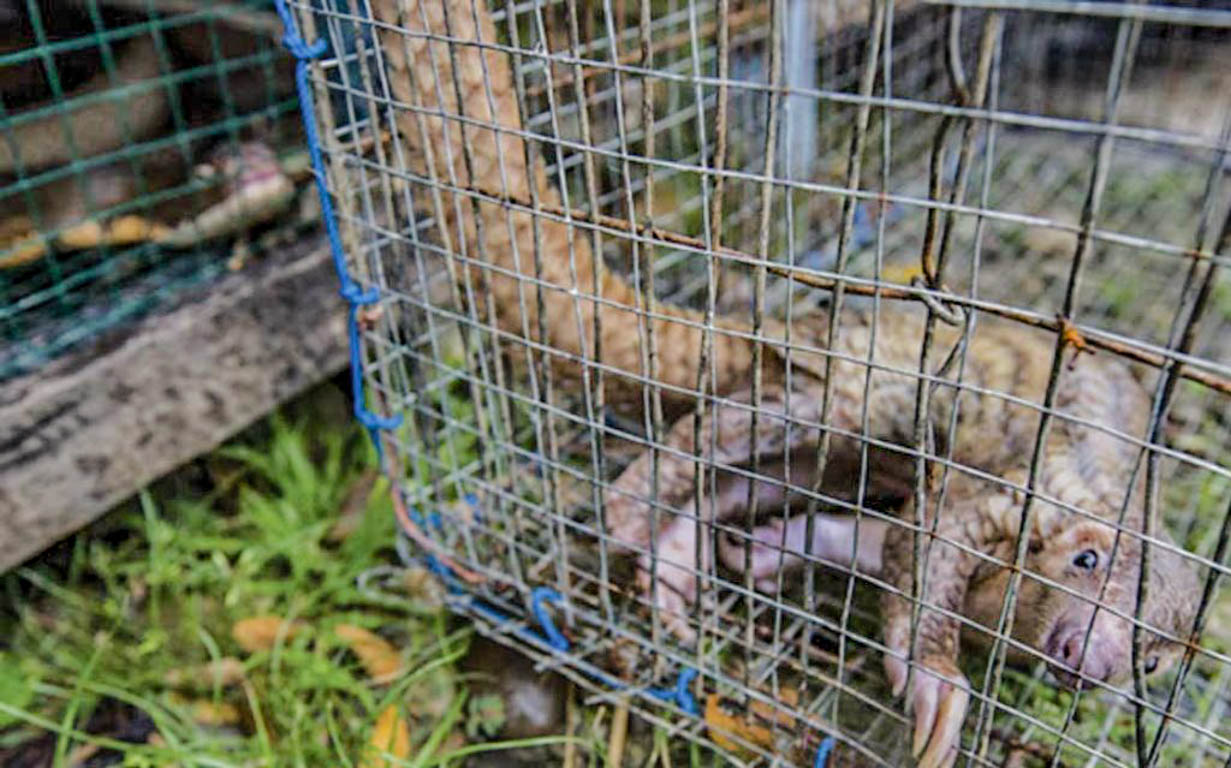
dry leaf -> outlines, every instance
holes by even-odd
[[[56,240],[62,247],[70,249],[85,249],[99,246],[103,243],[105,231],[102,224],[95,220],[86,220],[65,229]]]
[[[369,743],[368,757],[361,764],[361,768],[392,768],[396,763],[382,756],[388,754],[399,759],[408,757],[410,750],[410,737],[407,724],[395,705],[383,711],[377,719]]]
[[[166,226],[135,215],[127,215],[118,218],[111,222],[107,236],[108,243],[112,245],[127,245],[149,241],[165,237],[169,230]]]
[[[357,478],[348,489],[340,507],[337,521],[328,532],[325,537],[327,541],[334,542],[342,541],[359,528],[362,523],[368,500],[379,476],[375,469],[368,469]]]
[[[273,648],[282,636],[282,642],[288,642],[307,626],[297,620],[287,623],[283,617],[271,615],[246,618],[236,622],[232,629],[232,637],[241,648],[250,653]]]
[[[207,726],[217,727],[238,724],[240,720],[240,712],[236,706],[227,702],[215,702],[208,700],[202,699],[193,701],[191,705],[191,716],[196,723]]]
[[[9,250],[8,254],[0,257],[0,269],[15,268],[35,261],[47,254],[47,248],[42,238],[35,236],[32,236],[16,241],[2,249]]]
[[[0,257],[0,269],[20,266],[31,262],[45,255],[46,247],[42,239],[38,235],[33,223],[27,216],[19,215],[0,220],[0,251],[9,251]]]
[[[383,638],[363,628],[343,623],[335,628],[335,632],[359,658],[368,676],[375,682],[387,682],[396,677],[402,670],[402,662],[397,650]]]
[[[444,606],[445,594],[440,578],[424,567],[417,564],[410,564],[403,570],[402,584],[408,596],[423,603],[428,607],[440,607]]]
[[[738,753],[746,751],[744,744],[752,744],[772,751],[775,747],[775,720],[780,734],[794,727],[794,720],[785,712],[759,700],[753,700],[746,708],[734,700],[715,693],[708,696],[706,704],[705,718],[710,738],[723,749]],[[784,688],[779,696],[785,708],[791,708],[797,701],[796,691]],[[734,741],[737,736],[742,742]]]
[[[97,247],[101,245],[124,246],[155,240],[165,237],[170,231],[166,226],[135,215],[126,215],[116,219],[105,226],[97,220],[85,220],[66,229],[59,235],[56,241],[60,247],[69,250],[79,250]]]
[[[187,687],[206,688],[214,686],[227,687],[237,684],[244,678],[245,672],[243,663],[235,657],[224,657],[206,664],[180,669],[170,670],[165,677],[165,682],[171,687]]]

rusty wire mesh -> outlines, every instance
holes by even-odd
[[[960,651],[971,694],[959,758],[974,764],[1223,764],[1231,760],[1231,602],[1219,585],[1231,519],[1231,281],[1227,280],[1231,113],[1231,13],[1209,4],[998,2],[697,2],[693,0],[351,2],[299,6],[303,36],[330,39],[331,54],[311,68],[329,180],[353,276],[382,299],[363,313],[364,382],[369,409],[406,418],[379,438],[411,533],[399,550],[450,570],[454,607],[606,702],[631,690],[634,711],[679,737],[743,765],[811,764],[822,738],[837,740],[831,760],[860,764],[909,763],[910,716],[884,679],[881,594],[891,581],[815,554],[768,590],[710,558],[697,569],[702,596],[681,619],[697,638],[682,642],[635,580],[633,557],[617,552],[607,520],[616,478],[647,449],[652,468],[681,452],[670,423],[718,426],[716,442],[692,451],[689,499],[661,502],[651,480],[652,531],[690,514],[700,542],[747,535],[748,524],[824,509],[911,530],[921,552],[934,544],[927,525],[900,511],[911,501],[945,519],[947,482],[979,472],[1014,492],[1023,523],[1070,503],[1043,491],[1051,432],[1081,420],[1063,407],[1063,381],[1094,359],[1123,361],[1146,388],[1144,412],[1088,427],[1126,450],[1125,485],[1145,484],[1142,520],[1113,519],[1149,572],[1163,552],[1182,553],[1198,576],[1184,595],[1165,575],[1153,599],[1193,605],[1195,623],[1168,636],[1188,649],[1168,675],[1127,680],[1068,694],[1053,686],[1043,650],[1005,663],[1040,575],[1018,568],[1036,544],[1022,540],[983,557],[973,578],[1005,578],[999,619]],[[914,346],[906,434],[871,434],[866,396],[853,431],[826,421],[844,395],[806,389],[820,401],[796,426],[821,429],[818,461],[845,465],[845,493],[766,469],[755,447],[730,464],[715,456],[730,392],[717,391],[714,338],[742,338],[753,347],[753,367],[839,337],[849,311],[877,322],[883,313],[916,312],[930,330]],[[1008,472],[954,459],[954,444],[998,446],[1010,437],[953,407],[941,422],[921,400],[960,390],[1025,409],[1033,438]],[[1047,340],[1042,355],[1002,350],[1046,385],[1027,399],[965,379],[974,339],[987,321]],[[750,501],[719,524],[710,519],[720,483],[735,477],[763,486],[793,484],[786,506]],[[682,389],[662,385],[664,373],[699,351],[672,347],[681,337],[699,342],[710,373]],[[894,446],[914,470],[905,489],[877,488],[877,448]],[[748,371],[746,406],[756,414],[777,383]],[[604,302],[629,308],[630,333],[602,333]],[[543,586],[562,598],[549,611],[563,637],[541,636]],[[855,358],[844,386],[869,386],[877,361]],[[698,713],[667,691],[688,668]],[[484,165],[494,127],[507,143],[498,163]],[[623,343],[638,363],[633,370],[610,361]],[[614,298],[606,274],[624,276],[631,289]],[[644,547],[656,569],[662,557],[653,534]],[[1127,617],[1145,629],[1144,597]],[[670,324],[695,325],[692,336],[671,335]]]

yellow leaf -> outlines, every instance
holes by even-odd
[[[127,215],[119,217],[105,226],[97,220],[85,220],[66,229],[58,237],[57,242],[60,247],[69,250],[87,249],[103,245],[121,246],[162,239],[170,231],[166,226],[135,215]]]
[[[281,636],[283,642],[288,642],[306,626],[300,621],[287,622],[282,616],[267,615],[247,618],[236,622],[232,629],[232,637],[241,648],[250,653],[273,648]]]
[[[922,276],[923,272],[921,267],[918,262],[902,264],[887,264],[882,268],[881,277],[882,282],[909,285],[915,276]]]
[[[387,682],[396,677],[402,670],[401,659],[396,649],[381,637],[363,628],[343,623],[335,628],[335,632],[359,658],[368,676],[376,682]]]
[[[99,246],[103,243],[104,233],[103,226],[96,220],[85,220],[64,230],[58,238],[58,244],[67,249],[85,249]]]
[[[202,699],[193,702],[191,708],[193,720],[199,724],[207,726],[221,726],[237,724],[240,720],[240,713],[236,706],[227,702],[221,702],[215,703],[209,700]]]
[[[390,768],[397,764],[383,756],[387,754],[400,759],[408,757],[410,750],[410,737],[408,727],[404,719],[399,713],[395,704],[384,710],[377,719],[369,742],[368,755],[361,765],[362,768]]]
[[[732,736],[742,736],[742,725],[737,710],[727,701],[717,693],[712,693],[707,698],[705,713],[705,720],[709,737],[721,748],[730,752],[740,753],[744,747],[732,740]]]
[[[0,250],[9,250],[7,254],[0,256],[0,269],[14,268],[28,264],[41,258],[48,252],[43,240],[37,236],[31,236],[3,246]]]
[[[237,684],[243,680],[245,673],[243,662],[233,657],[224,657],[202,665],[170,670],[163,679],[169,686],[208,688],[216,684],[221,687],[228,687]]]
[[[709,695],[706,702],[705,719],[710,738],[723,749],[738,753],[747,751],[747,743],[766,749],[774,749],[774,727],[788,731],[795,725],[792,717],[772,706],[759,700],[753,700],[747,708],[740,706],[737,702],[714,693]],[[784,689],[779,698],[785,708],[790,709],[798,702],[793,689]]]
[[[159,239],[167,234],[170,230],[163,225],[134,215],[126,215],[118,218],[110,223],[107,240],[110,245],[126,245]]]

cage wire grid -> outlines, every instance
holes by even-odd
[[[121,0],[83,0],[63,3],[17,0],[6,5],[0,64],[4,77],[0,100],[0,379],[32,371],[79,343],[99,337],[226,274],[227,250],[208,235],[169,244],[141,234],[106,237],[114,222],[145,220],[171,227],[209,207],[223,194],[224,178],[197,172],[221,146],[236,147],[257,137],[279,150],[283,141],[302,141],[288,57],[277,38],[281,25],[265,0],[222,3]]]
[[[963,629],[960,685],[970,696],[957,758],[969,764],[1218,764],[1230,760],[1228,601],[1218,587],[1231,529],[1231,285],[1227,281],[1231,86],[1231,12],[1215,4],[992,2],[759,3],[644,0],[640,3],[332,1],[296,6],[292,42],[328,41],[324,55],[303,56],[342,272],[352,302],[358,411],[372,430],[393,483],[403,559],[425,558],[450,587],[450,602],[487,632],[578,683],[595,703],[621,700],[669,733],[738,765],[909,763],[912,717],[881,674],[881,656],[892,653],[877,595],[896,594],[908,608],[911,644],[934,616]],[[1042,594],[1065,596],[1134,627],[1119,648],[1129,680],[1109,684],[1075,663],[1086,688],[1062,694],[1052,682],[1056,659],[1013,627],[1030,624]],[[1097,520],[1115,532],[1108,554],[1140,563],[1143,583],[1074,588],[1071,577],[1033,567],[1039,529],[1057,519],[1056,539],[1075,521]],[[1013,499],[1012,535],[989,552],[945,537],[972,478]],[[808,542],[835,510],[854,522],[848,552],[824,553],[760,540],[775,559],[769,583],[751,573],[753,527],[793,517]],[[926,592],[931,563],[955,551],[1000,591],[985,624]],[[1054,435],[1092,434],[1066,460],[1079,466],[1115,454],[1113,505],[1055,484]],[[1062,382],[1100,368],[1087,360],[1122,360],[1146,386],[1132,414],[1115,411],[1127,380],[1087,383],[1103,417],[1082,415]],[[914,567],[871,567],[854,556],[877,529],[911,543]],[[907,379],[898,434],[880,430],[873,385],[892,374]],[[636,502],[648,533],[633,548],[655,590],[646,592],[613,518]],[[1146,680],[1149,631],[1186,649],[1171,673]],[[1148,623],[1149,596],[1190,610],[1182,628]],[[724,349],[749,349],[742,393],[723,379]],[[1037,382],[1025,395],[986,375],[997,359],[1018,355],[1012,380]],[[663,603],[673,573],[694,578],[701,600]],[[791,474],[841,467],[840,487]],[[975,456],[1008,450],[1018,460],[992,467]],[[1080,654],[1087,655],[1097,621],[1087,610]],[[909,470],[897,485],[877,476],[892,464]],[[1189,582],[1166,570],[1182,559],[1197,575]],[[1002,421],[979,420],[983,402],[995,402]],[[660,549],[670,530],[692,551]],[[903,351],[879,357],[907,328]],[[906,327],[893,318],[911,311],[924,324]],[[1029,439],[1012,449],[1017,420]],[[1119,586],[1138,597],[1109,603]],[[735,541],[736,562],[717,555]]]

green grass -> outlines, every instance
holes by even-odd
[[[331,421],[329,404],[339,411],[336,393],[299,410],[272,418],[245,437],[188,467],[34,562],[0,578],[0,763],[5,765],[358,766],[379,712],[396,704],[409,727],[411,748],[406,765],[454,765],[470,752],[508,747],[465,738],[491,735],[492,702],[470,701],[456,665],[467,649],[470,633],[451,622],[425,582],[400,581],[379,593],[360,590],[356,578],[375,565],[393,563],[394,524],[385,480],[374,475],[374,449],[342,409]],[[406,671],[387,684],[375,684],[332,628],[343,622],[376,631],[395,647]],[[231,635],[235,621],[269,614],[304,623],[304,629],[264,650],[247,653]],[[207,664],[243,669],[237,679],[220,681],[201,671]]]
[[[517,747],[558,748],[563,737],[493,742],[505,717],[499,698],[474,690],[460,663],[470,647],[470,631],[446,614],[426,573],[388,579],[380,592],[361,590],[356,580],[372,567],[394,563],[394,525],[386,481],[375,473],[375,452],[337,391],[327,388],[149,489],[93,527],[18,570],[0,577],[0,765],[355,766],[385,765],[362,758],[380,714],[394,705],[408,726],[410,745],[406,758],[387,765],[460,765],[476,753]],[[1132,711],[1094,695],[1084,695],[1068,736],[1131,763],[1134,737]],[[1172,528],[1194,551],[1211,552],[1212,534],[1225,509],[1226,483],[1203,475],[1187,478],[1167,507],[1195,524]],[[1000,698],[1054,729],[1061,726],[1073,697],[1023,671],[1009,669]],[[344,622],[377,632],[395,648],[405,671],[390,682],[375,683],[333,629]],[[302,623],[302,630],[261,651],[246,652],[231,634],[237,621],[267,614]],[[1206,723],[1224,690],[1225,675],[1208,659],[1192,673],[1184,718]],[[581,765],[601,764],[612,714],[599,707],[580,713]],[[432,407],[465,424],[474,420],[474,405],[460,384],[427,392]],[[440,440],[436,462],[444,468],[477,461],[476,437],[461,430]],[[1226,653],[1229,601],[1223,596],[1215,607],[1205,645]],[[997,726],[1025,743],[1051,748],[1055,736],[1002,716]],[[1193,754],[1192,734],[1168,743],[1162,761],[1207,764],[1213,757]],[[1186,429],[1192,452],[1218,451],[1219,425]],[[666,732],[655,731],[630,741],[627,752],[641,765]],[[201,670],[209,664],[238,666],[243,676],[216,682]],[[671,746],[675,765],[706,765],[679,740]],[[1061,750],[1065,764],[1084,764],[1088,754],[1070,745]],[[409,473],[429,475],[422,456]]]

